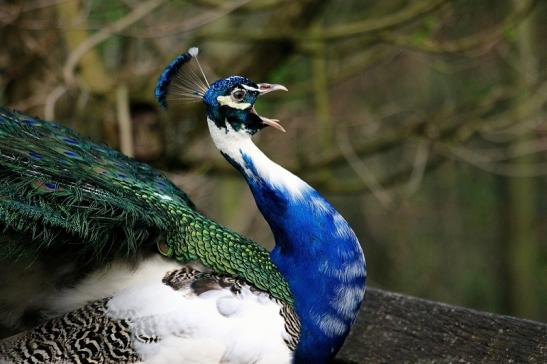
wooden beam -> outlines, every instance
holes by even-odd
[[[365,303],[348,339],[334,362],[342,364],[365,363],[527,363],[547,363],[547,324],[462,308],[370,288],[366,294]]]

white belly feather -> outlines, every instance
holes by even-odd
[[[219,285],[198,289],[192,286],[193,279],[181,279],[168,282],[166,276],[169,272],[184,267],[171,261],[167,264],[163,259],[154,258],[140,264],[135,270],[115,265],[82,282],[76,288],[64,291],[49,307],[58,313],[84,306],[74,314],[55,319],[62,331],[68,321],[71,335],[76,337],[87,330],[79,321],[73,319],[79,315],[102,337],[97,345],[110,349],[119,345],[119,337],[127,339],[129,354],[146,363],[290,363],[292,358],[292,352],[285,342],[290,339],[285,327],[285,320],[281,315],[281,304],[262,291],[258,291],[245,284],[233,286]],[[32,342],[56,346],[55,350],[70,350],[72,356],[77,343],[51,344],[51,338],[43,339],[40,333],[45,332],[41,326],[0,343],[0,360],[16,361],[26,358],[16,350]],[[115,330],[123,331],[116,340],[105,338],[105,333],[113,331],[93,327],[98,322],[104,322],[104,326],[113,326]],[[102,303],[102,309],[86,310],[84,303],[109,296],[109,300]]]
[[[161,282],[126,289],[115,296],[108,302],[108,315],[115,319],[130,319],[133,335],[159,336],[161,340],[156,343],[135,342],[134,347],[145,363],[281,363],[290,362],[291,354],[283,339],[285,334],[284,321],[280,314],[281,307],[262,293],[253,293],[245,286],[237,296],[227,288],[212,290],[197,296],[188,287],[177,291]]]

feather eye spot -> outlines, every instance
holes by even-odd
[[[72,159],[81,160],[83,160],[82,156],[81,156],[77,153],[71,150],[61,150],[61,151],[63,155],[68,157]]]
[[[37,120],[28,118],[26,118],[21,121],[26,124],[28,126],[35,126],[39,124],[39,122]]]
[[[47,189],[54,190],[58,188],[58,185],[54,183],[49,182],[45,182],[47,183],[44,183],[44,185]]]
[[[163,192],[165,192],[170,188],[168,188],[169,186],[165,181],[161,180],[156,180],[156,182],[155,183],[157,188]]]
[[[95,167],[92,169],[96,172],[95,173],[103,175],[107,173],[107,170],[101,167]]]
[[[173,252],[172,249],[165,240],[161,240],[157,242],[157,248],[160,253],[161,254],[165,256],[171,256]]]
[[[39,159],[43,159],[43,156],[41,154],[34,151],[30,151],[32,152],[29,152],[29,154],[32,158]]]
[[[63,140],[65,142],[72,145],[79,145],[78,141],[72,138],[68,137],[64,137]]]
[[[94,151],[101,153],[106,153],[110,152],[109,149],[101,145],[93,145],[91,146]]]
[[[40,192],[48,192],[55,191],[59,190],[59,185],[55,183],[51,182],[44,182],[40,180],[35,180],[31,183],[35,189]]]
[[[160,179],[161,180],[158,180],[156,181],[157,185],[164,187],[167,187],[168,185],[165,181]]]

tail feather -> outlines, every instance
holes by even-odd
[[[0,226],[29,234],[33,237],[24,247],[15,250],[3,244],[0,248],[0,256],[11,256],[16,251],[34,253],[58,243],[59,232],[78,238],[72,240],[82,242],[74,247],[83,254],[91,253],[100,258],[117,251],[130,255],[153,233],[168,232],[176,222],[165,207],[166,203],[184,210],[193,210],[194,206],[187,196],[162,175],[147,165],[133,160],[110,148],[93,142],[64,127],[0,107]],[[111,246],[114,240],[118,246]]]

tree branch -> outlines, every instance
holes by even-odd
[[[69,86],[75,84],[74,70],[84,55],[92,49],[109,38],[111,34],[121,31],[139,20],[150,13],[167,0],[148,0],[132,10],[130,13],[113,23],[106,26],[89,37],[79,44],[70,54],[67,59],[63,68],[63,74],[66,82]],[[107,88],[112,86],[110,82]]]
[[[319,32],[311,31],[304,31],[292,28],[280,32],[278,28],[274,31],[257,31],[253,29],[248,29],[240,31],[204,32],[197,35],[199,38],[220,40],[236,42],[265,42],[288,41],[304,43],[317,40],[332,41],[370,34],[388,30],[402,26],[434,11],[450,0],[423,0],[421,1],[413,1],[406,7],[395,13],[376,18],[362,20],[347,24],[339,25],[324,29]]]
[[[443,41],[438,41],[430,39],[417,41],[414,37],[405,34],[401,34],[393,32],[382,32],[379,36],[382,42],[397,46],[430,53],[439,54],[461,53],[478,48],[482,48],[491,47],[505,36],[508,31],[516,27],[531,14],[538,2],[539,1],[535,0],[527,3],[523,8],[516,12],[512,13],[497,26],[483,32],[455,40]]]

